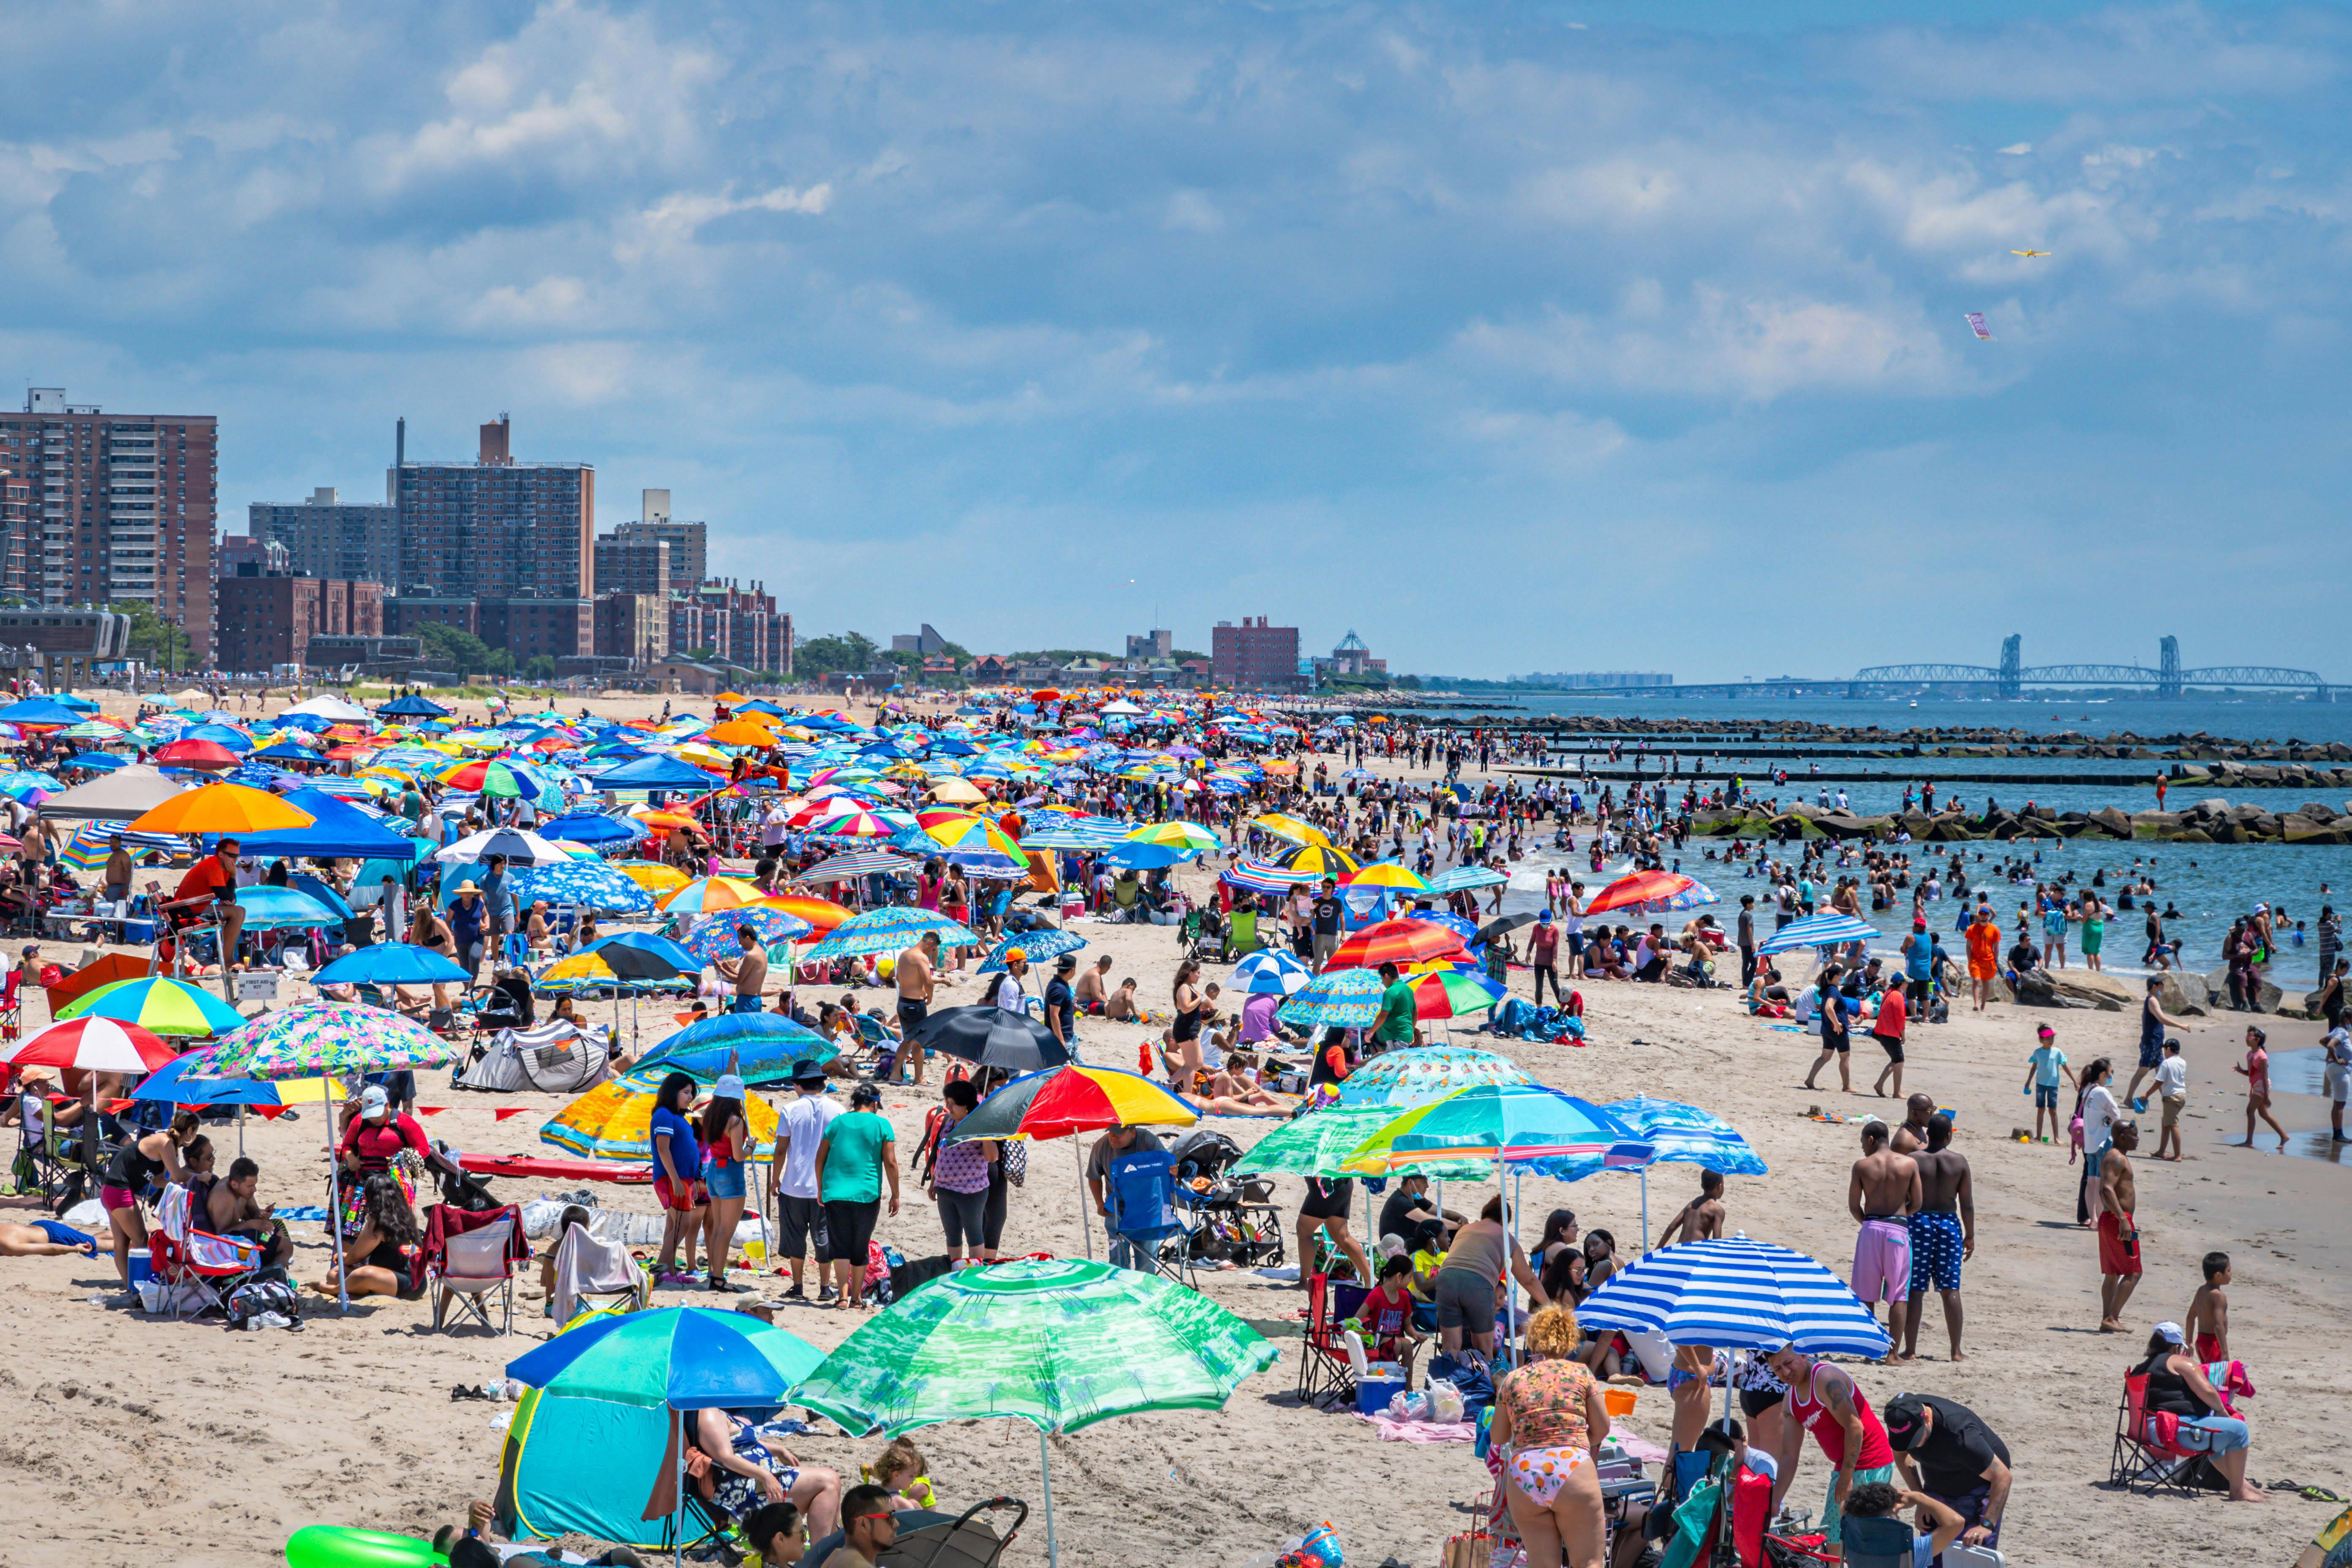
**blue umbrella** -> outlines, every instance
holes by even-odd
[[[1325,1025],[1356,1028],[1370,1025],[1378,1015],[1381,998],[1387,985],[1376,971],[1354,968],[1320,974],[1282,1004],[1276,1016],[1284,1021],[1301,1026]]]
[[[655,754],[635,759],[593,778],[593,786],[600,792],[638,789],[689,790],[710,790],[728,782],[722,777],[671,757]]]
[[[0,709],[0,722],[19,725],[69,726],[80,721],[82,713],[47,698],[34,698],[15,702]]]
[[[1188,862],[1197,858],[1201,851],[1193,848],[1137,842],[1124,842],[1101,851],[1099,858],[1104,863],[1119,868],[1157,869]]]
[[[189,1052],[148,1076],[128,1098],[193,1106],[236,1105],[278,1106],[283,1102],[275,1081],[237,1079],[215,1079],[200,1076],[212,1065],[213,1052],[209,1049]]]
[[[555,841],[572,842],[593,846],[620,845],[631,843],[647,836],[642,826],[594,813],[580,813],[562,816],[542,825],[539,830],[541,837]]]
[[[317,972],[313,979],[316,984],[409,984],[463,983],[469,979],[467,972],[449,959],[413,943],[382,943],[360,949],[332,961]]]
[[[288,888],[256,886],[238,889],[236,902],[245,912],[244,928],[249,931],[293,927],[328,927],[341,924],[342,917],[308,895]]]
[[[527,868],[510,874],[524,900],[543,900],[551,903],[574,903],[611,915],[648,914],[656,908],[654,900],[642,887],[611,865],[600,860],[581,860],[560,866]]]
[[[601,939],[582,952],[607,953],[606,963],[624,977],[656,978],[659,976],[636,974],[636,969],[608,954],[614,949],[630,950],[652,959],[667,963],[678,974],[698,974],[704,963],[678,942],[650,931],[625,931]]]
[[[1654,1150],[1649,1162],[1690,1163],[1727,1174],[1762,1175],[1769,1172],[1765,1163],[1730,1123],[1696,1106],[1640,1095],[1602,1107],[1630,1127]]]
[[[801,962],[825,962],[837,957],[892,953],[915,942],[927,930],[939,931],[943,947],[980,945],[980,938],[964,925],[937,912],[905,906],[866,910],[836,926],[823,941],[801,957]]]
[[[683,943],[685,951],[707,963],[740,957],[742,951],[737,929],[751,925],[763,948],[795,940],[814,930],[810,922],[786,911],[755,907],[745,907],[704,917],[690,938]]]
[[[507,1364],[507,1375],[552,1396],[585,1397],[628,1405],[667,1406],[675,1410],[771,1408],[783,1405],[788,1391],[823,1361],[823,1353],[804,1341],[747,1314],[697,1308],[667,1308],[635,1313],[606,1315],[570,1330]]]
[[[1868,942],[1880,936],[1875,928],[1853,916],[1837,911],[1829,911],[1802,919],[1779,930],[1758,948],[1759,953],[1768,954],[1807,946],[1835,946],[1855,942]]]
[[[70,756],[57,765],[62,769],[100,772],[110,772],[127,765],[128,759],[102,752],[86,751]]]
[[[692,1025],[666,1039],[630,1070],[641,1078],[669,1070],[683,1071],[707,1085],[726,1070],[730,1058],[738,1061],[737,1071],[748,1083],[782,1081],[792,1077],[794,1063],[803,1060],[828,1062],[840,1054],[840,1047],[782,1014],[763,1013],[720,1014]]]
[[[1810,1354],[1842,1353],[1877,1359],[1890,1348],[1887,1333],[1853,1290],[1824,1266],[1801,1253],[1738,1237],[1679,1245],[1653,1252],[1620,1268],[1619,1272],[1577,1308],[1579,1321],[1591,1327],[1659,1332],[1669,1342],[1771,1352],[1786,1344]]]
[[[298,872],[289,876],[289,886],[295,890],[303,893],[344,919],[352,919],[356,913],[344,899],[323,880],[312,875]]]
[[[1064,953],[1076,952],[1087,946],[1087,939],[1073,932],[1061,930],[1045,930],[1005,936],[992,949],[977,970],[981,973],[1002,973],[1005,970],[1004,954],[1012,949],[1019,948],[1033,964],[1042,963]]]
[[[379,716],[433,718],[444,718],[448,716],[450,710],[419,695],[409,695],[383,704],[376,711]]]

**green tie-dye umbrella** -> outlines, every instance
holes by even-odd
[[[790,1398],[857,1433],[898,1434],[946,1421],[993,1417],[1024,1419],[1037,1427],[1047,1469],[1045,1491],[1049,1563],[1056,1563],[1046,1434],[1076,1431],[1104,1419],[1144,1410],[1221,1409],[1242,1381],[1275,1363],[1279,1352],[1239,1317],[1192,1289],[1150,1274],[1093,1262],[1060,1258],[966,1268],[923,1286],[859,1329],[793,1390]]]

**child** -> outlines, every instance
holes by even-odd
[[[925,1459],[909,1439],[902,1436],[892,1441],[871,1463],[861,1468],[866,1483],[887,1488],[894,1495],[888,1500],[894,1510],[935,1509],[937,1500],[929,1479],[924,1474]]]
[[[1414,1363],[1424,1337],[1415,1331],[1413,1321],[1415,1301],[1409,1284],[1415,1270],[1411,1258],[1391,1256],[1381,1265],[1379,1288],[1364,1300],[1358,1314],[1375,1340],[1372,1354],[1378,1359],[1400,1363],[1407,1387],[1412,1385]]]
[[[2182,1137],[2179,1124],[2186,1099],[2186,1064],[2180,1055],[2180,1042],[2176,1038],[2167,1038],[2163,1044],[2163,1058],[2158,1068],[2156,1084],[2161,1101],[2161,1131],[2155,1158],[2178,1161],[2183,1157]]]
[[[2229,1253],[2215,1251],[2205,1255],[2201,1264],[2205,1283],[2196,1290],[2184,1320],[2198,1363],[2207,1364],[2229,1361],[2228,1325],[2228,1304],[2224,1289],[2233,1279]]]
[[[2270,1110],[2271,1093],[2265,1031],[2250,1026],[2245,1034],[2247,1054],[2244,1065],[2232,1067],[2235,1072],[2248,1079],[2245,1147],[2252,1148],[2258,1117],[2280,1136],[2279,1152],[2285,1153],[2289,1138]]]
[[[2038,1028],[2039,1047],[2029,1056],[2029,1070],[2024,1089],[2035,1097],[2034,1135],[2037,1142],[2050,1142],[2065,1130],[2059,1107],[2058,1089],[2062,1080],[2080,1088],[2078,1081],[2067,1065],[2068,1058],[2054,1045],[2054,1031],[2047,1024]],[[2042,1133],[2043,1111],[2048,1111],[2052,1131],[2047,1135]]]

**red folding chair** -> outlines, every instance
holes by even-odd
[[[1339,1326],[1342,1320],[1333,1315],[1330,1282],[1324,1273],[1307,1275],[1307,1330],[1300,1358],[1297,1396],[1300,1402],[1327,1409],[1353,1397],[1352,1365],[1344,1348],[1345,1331]]]
[[[2162,1490],[2193,1494],[2202,1489],[2197,1483],[2199,1462],[2206,1456],[2177,1445],[2178,1418],[2161,1412],[2152,1415],[2146,1410],[2147,1377],[2144,1373],[2127,1375],[2119,1405],[2109,1485],[2153,1496]]]
[[[194,1227],[190,1190],[185,1185],[175,1183],[167,1187],[159,1212],[159,1226],[150,1233],[150,1254],[156,1276],[169,1289],[173,1319],[196,1316],[207,1310],[227,1310],[221,1287],[261,1268],[264,1255],[262,1245],[243,1238],[225,1237]]]

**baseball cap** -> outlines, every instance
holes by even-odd
[[[361,1110],[363,1115],[374,1114],[386,1110],[389,1105],[388,1093],[383,1086],[370,1085],[363,1089],[360,1099]]]
[[[1548,910],[1541,912],[1538,917],[1538,923],[1552,923],[1554,917],[1552,911]]]
[[[1077,961],[1074,952],[1065,952],[1056,961],[1055,967],[1059,972],[1076,969]]]
[[[1882,1411],[1882,1425],[1891,1447],[1898,1450],[1909,1450],[1925,1436],[1927,1424],[1923,1402],[1919,1395],[1902,1392],[1887,1402]]]
[[[1017,962],[1026,962],[1028,954],[1024,949],[1014,947],[1007,950],[1003,955],[1003,962],[1008,964]]]
[[[2152,1331],[2153,1335],[2169,1344],[2179,1345],[2185,1343],[2185,1335],[2180,1324],[2168,1321],[2156,1323]]]

